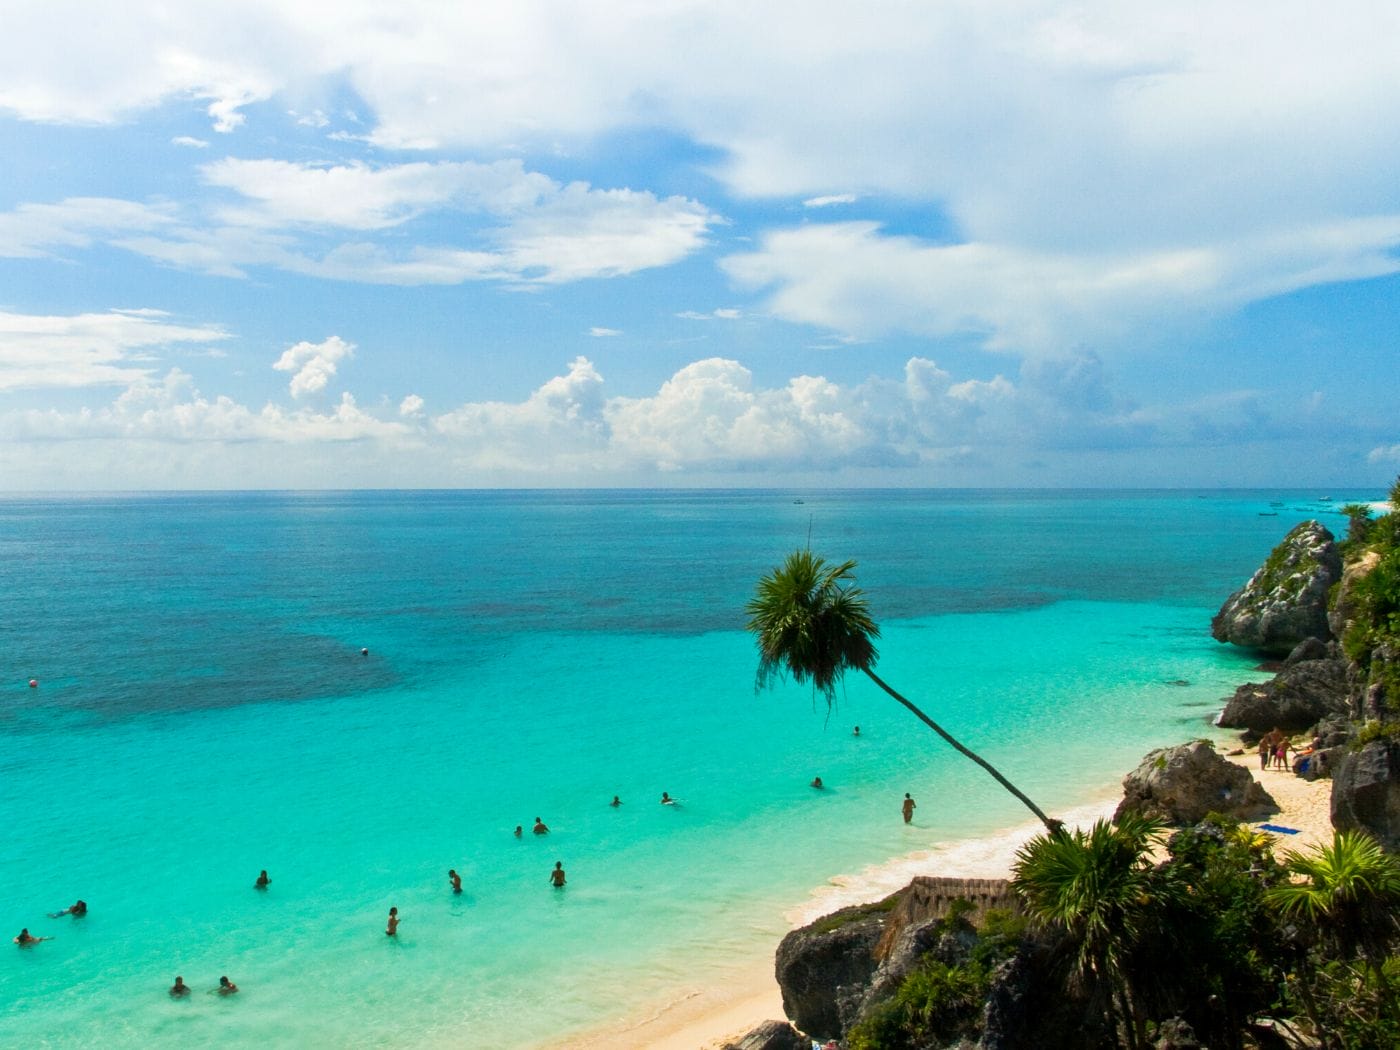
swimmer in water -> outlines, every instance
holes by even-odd
[[[916,804],[909,793],[905,793],[902,805],[902,811],[904,823],[908,824],[912,822],[912,817]]]
[[[853,736],[860,736],[860,725],[855,725],[853,731]]]
[[[537,815],[532,831],[536,835],[543,835],[549,833],[549,829]]]
[[[521,838],[523,834],[523,826],[517,825],[514,831],[514,836],[517,838]]]
[[[622,804],[619,796],[614,795],[610,805],[615,808],[621,806]]]
[[[227,976],[221,976],[219,980],[219,987],[217,991],[219,995],[224,996],[231,995],[237,993],[238,989],[237,985],[230,981]]]
[[[255,888],[261,890],[267,889],[271,881],[266,870],[263,868],[255,881]]]
[[[386,931],[386,936],[396,936],[397,928],[399,924],[399,920],[396,907],[391,907],[388,915]]]
[[[675,805],[677,800],[671,798],[667,792],[663,791],[660,801],[661,805]]]
[[[462,892],[461,883],[461,877],[456,873],[455,869],[449,869],[448,875],[454,894],[459,894]]]
[[[30,934],[27,928],[23,928],[17,936],[12,941],[20,947],[29,947],[52,938],[44,937],[35,937]]]
[[[170,996],[174,998],[180,998],[188,995],[191,991],[190,987],[184,983],[182,976],[176,976],[173,984],[169,990]]]
[[[77,917],[85,916],[87,912],[87,906],[85,901],[78,899],[74,904],[63,910],[53,913],[49,913],[49,918],[58,918],[64,915],[71,915]]]
[[[550,874],[550,883],[556,888],[564,888],[566,881],[565,873],[562,867],[562,862],[556,862],[555,868]]]
[[[810,783],[811,788],[820,789],[824,788],[824,785],[820,776],[816,776]]]

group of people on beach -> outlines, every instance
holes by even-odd
[[[1295,746],[1279,727],[1275,727],[1260,738],[1258,748],[1261,770],[1272,768],[1285,771],[1290,769],[1288,755],[1291,750],[1294,756],[1291,768],[1295,774],[1312,778],[1323,773],[1325,755],[1321,738],[1316,736],[1308,745],[1301,747]]]

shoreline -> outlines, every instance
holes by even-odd
[[[666,1003],[654,1003],[606,1025],[551,1044],[569,1050],[719,1050],[766,1020],[786,1020],[773,968],[774,943],[764,957],[750,961],[726,987],[695,988]],[[930,847],[851,874],[837,874],[811,892],[808,899],[783,912],[784,920],[794,929],[843,907],[877,901],[904,887],[916,875],[977,878],[1008,878],[1017,850],[1044,828],[1038,821],[1030,820],[983,837],[935,842]],[[1227,755],[1238,743],[1216,736],[1211,742],[1225,759],[1247,770],[1277,802],[1279,813],[1246,823],[1255,828],[1267,823],[1296,829],[1296,834],[1269,832],[1277,851],[1302,850],[1331,840],[1330,805],[1331,779],[1307,781],[1286,770],[1260,770],[1255,754]],[[1121,783],[1103,789],[1096,799],[1065,810],[1062,818],[1070,827],[1087,827],[1100,818],[1111,817],[1122,797]]]

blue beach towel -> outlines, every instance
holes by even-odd
[[[1260,824],[1260,830],[1291,835],[1300,833],[1298,829],[1272,824]]]

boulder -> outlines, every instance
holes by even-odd
[[[1376,837],[1388,852],[1400,851],[1400,742],[1378,738],[1343,756],[1334,766],[1331,802],[1331,822],[1336,829],[1363,829]]]
[[[761,1022],[740,1039],[723,1044],[721,1050],[811,1050],[811,1040],[797,1031],[787,1022],[772,1020]]]
[[[1115,813],[1115,820],[1132,811],[1176,825],[1194,825],[1213,812],[1244,820],[1256,819],[1278,811],[1277,805],[1246,768],[1234,764],[1217,754],[1210,742],[1201,740],[1149,752],[1137,768],[1124,779],[1124,796]]]
[[[786,1015],[797,1028],[818,1040],[840,1039],[855,1020],[877,966],[876,949],[883,936],[893,901],[889,899],[881,905],[847,908],[787,934],[778,946],[775,969]]]
[[[1350,708],[1347,661],[1338,657],[1287,663],[1271,682],[1241,685],[1228,701],[1217,722],[1221,727],[1252,730],[1256,734],[1277,727],[1291,733],[1302,731],[1331,716],[1345,716]]]
[[[1284,656],[1307,637],[1332,638],[1326,609],[1329,590],[1342,577],[1342,562],[1331,532],[1314,519],[1296,525],[1243,587],[1230,596],[1211,622],[1212,635],[1219,641],[1257,649]]]

